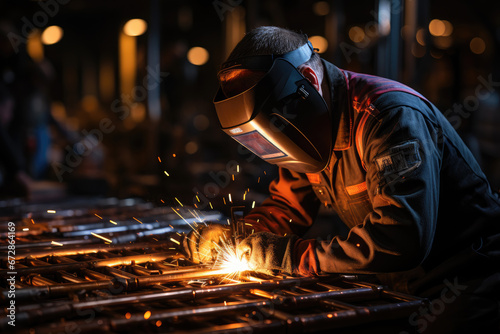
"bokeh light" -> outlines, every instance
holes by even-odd
[[[198,150],[198,144],[194,141],[188,141],[190,142],[186,143],[185,148],[186,153],[190,154],[195,154]]]
[[[328,46],[328,42],[325,37],[319,36],[311,36],[309,39],[314,48],[318,49],[317,53],[323,53],[327,50]]]
[[[55,26],[50,26],[46,28],[43,32],[41,36],[41,40],[43,44],[48,45],[56,44],[58,42],[62,39],[63,35],[63,30],[61,27],[57,26],[53,25]]]
[[[365,33],[363,29],[361,27],[357,26],[354,26],[349,29],[349,37],[353,42],[357,43],[362,42],[365,38]]]
[[[416,35],[416,39],[419,44],[423,46],[425,46],[425,30],[424,28],[420,28],[419,30],[418,28]]]
[[[436,36],[443,36],[446,30],[446,26],[444,22],[438,19],[433,19],[429,24],[429,31],[431,35]]]
[[[482,38],[478,37],[474,37],[471,41],[470,44],[470,48],[472,52],[476,54],[483,54],[486,48],[486,44],[484,40]]]
[[[123,30],[126,35],[131,36],[139,36],[145,33],[147,29],[147,22],[142,19],[132,19],[125,23]]]
[[[203,65],[207,62],[209,58],[209,54],[207,50],[205,48],[201,47],[193,47],[188,51],[187,56],[187,58],[190,63],[194,65],[200,66]]]
[[[329,14],[330,10],[330,5],[325,1],[320,1],[313,4],[313,11],[316,15],[321,16],[325,16]]]
[[[442,21],[445,27],[445,29],[442,35],[443,36],[450,36],[453,32],[453,28],[454,30],[452,23],[446,20],[444,20]]]

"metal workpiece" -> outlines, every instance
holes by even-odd
[[[249,271],[236,272],[229,266],[216,266],[209,264],[194,264],[183,254],[182,243],[183,233],[192,221],[202,224],[201,217],[215,217],[217,213],[195,212],[190,209],[156,208],[138,201],[102,200],[104,204],[91,206],[83,202],[72,208],[62,205],[26,206],[34,211],[30,214],[19,209],[18,216],[9,217],[19,230],[26,229],[16,241],[17,251],[13,271],[6,255],[0,257],[1,294],[0,331],[11,331],[7,309],[12,299],[9,293],[12,289],[6,279],[15,271],[16,331],[34,333],[76,332],[81,333],[106,332],[217,333],[303,333],[334,329],[347,331],[364,324],[377,325],[385,321],[392,322],[397,320],[407,325],[409,316],[424,304],[424,300],[387,290],[368,276],[325,275],[312,277],[270,276]],[[240,224],[232,231],[235,238],[244,235],[244,226]],[[43,211],[48,207],[62,213],[56,218]],[[7,249],[7,243],[0,239],[0,248]],[[181,220],[184,228],[178,229]]]

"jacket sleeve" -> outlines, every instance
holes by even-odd
[[[281,235],[290,234],[295,234],[299,235],[303,234],[312,223],[318,211],[320,204],[305,174],[301,174],[284,168],[280,168],[278,178],[274,180],[270,183],[269,190],[270,196],[258,207],[252,210],[245,218],[245,223],[256,232],[261,231],[266,231]]]
[[[319,271],[339,273],[372,273],[402,271],[414,268],[424,260],[430,250],[436,226],[440,188],[441,143],[442,139],[438,126],[425,117],[417,110],[407,107],[400,107],[370,116],[363,133],[364,161],[367,172],[366,176],[367,190],[373,209],[365,218],[363,223],[353,227],[346,238],[336,237],[331,240],[316,243],[312,240],[303,241],[299,272],[305,274],[316,271],[314,256],[319,263]]]

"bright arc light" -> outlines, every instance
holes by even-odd
[[[238,277],[241,272],[247,271],[251,270],[246,259],[238,259],[235,246],[231,243],[226,241],[218,250],[218,256],[214,264],[214,268],[218,268],[219,269],[226,274],[226,279],[233,279]]]
[[[58,42],[62,39],[63,35],[63,30],[61,27],[57,26],[53,25],[55,26],[50,26],[46,28],[43,32],[41,36],[41,40],[43,44],[48,45],[56,44]]]
[[[194,65],[199,66],[203,65],[208,61],[209,57],[209,53],[205,48],[201,47],[193,47],[188,51],[187,56],[188,61]]]
[[[142,19],[132,19],[125,23],[123,30],[126,35],[131,36],[139,36],[145,33],[147,29],[147,22]]]
[[[327,50],[328,46],[328,42],[325,37],[319,36],[311,36],[309,39],[309,40],[313,46],[315,48],[319,49],[318,53],[323,53]]]

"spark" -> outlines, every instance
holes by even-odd
[[[171,241],[179,245],[180,245],[180,242],[172,238],[170,238]]]
[[[143,224],[143,222],[138,219],[134,217],[132,217],[132,218],[141,224]]]
[[[155,238],[151,238],[154,240],[158,242],[159,240]]]
[[[228,217],[227,220],[228,225],[230,225],[230,219]]]
[[[159,327],[163,324],[162,323],[159,319],[156,323],[156,326]]]
[[[111,220],[110,219],[110,223],[117,225],[117,223],[115,221]]]
[[[196,196],[196,200],[197,198],[198,202],[201,202],[197,194]]]
[[[218,255],[214,265],[213,269],[217,268],[222,273],[227,275],[222,280],[232,280],[239,276],[241,272],[250,270],[248,263],[245,258],[238,258],[235,245],[230,242],[224,242],[220,247],[218,244]]]
[[[51,240],[51,244],[54,245],[59,246],[63,246],[63,244],[58,242],[52,241]]]
[[[252,205],[252,209],[255,208],[255,201],[253,201]]]
[[[184,222],[186,222],[191,229],[195,230],[191,224],[181,215],[172,207],[171,206],[172,211],[176,213]]]
[[[260,183],[260,179],[262,178],[258,177],[258,183]]]
[[[246,195],[247,192],[245,192],[243,196],[243,201],[245,201]]]
[[[264,171],[264,175],[267,175],[266,171]]]
[[[158,159],[161,164],[161,160],[159,156],[158,155]]]
[[[291,224],[292,220],[292,219],[290,219],[289,221]]]
[[[209,204],[211,208],[212,210],[213,208],[212,203],[210,201]]]
[[[34,224],[35,224],[35,223],[33,219],[31,219],[31,223]]]
[[[56,210],[47,210],[47,213],[52,213],[52,214],[56,213]]]
[[[175,228],[170,224],[169,223],[169,228],[170,226],[173,230]]]
[[[232,204],[232,198],[230,193],[228,194],[229,200]]]
[[[240,169],[238,164],[237,167],[237,173],[239,173]]]
[[[94,215],[101,219],[104,219],[102,217],[97,214]]]
[[[177,198],[176,196],[175,199],[181,206],[182,208],[183,206],[183,205]]]
[[[232,174],[232,181],[236,180],[235,179],[234,174]]]
[[[254,226],[250,223],[245,223],[245,225],[252,226]]]
[[[223,198],[224,205],[226,205],[226,201],[224,197]]]
[[[91,232],[92,235],[103,240],[107,242],[112,243],[112,240],[111,240],[100,235],[93,232]]]
[[[164,174],[167,176],[169,176],[169,173],[166,171],[164,171]]]
[[[163,199],[161,199],[159,200],[163,203],[165,203]]]
[[[151,311],[146,311],[144,314],[144,319],[146,319],[146,320],[150,318],[151,314]]]
[[[171,155],[175,158],[176,156],[175,152],[174,154]]]
[[[131,317],[131,313],[127,312],[125,315],[126,320],[127,319],[130,319]]]
[[[29,228],[23,228],[23,231],[29,231]]]

